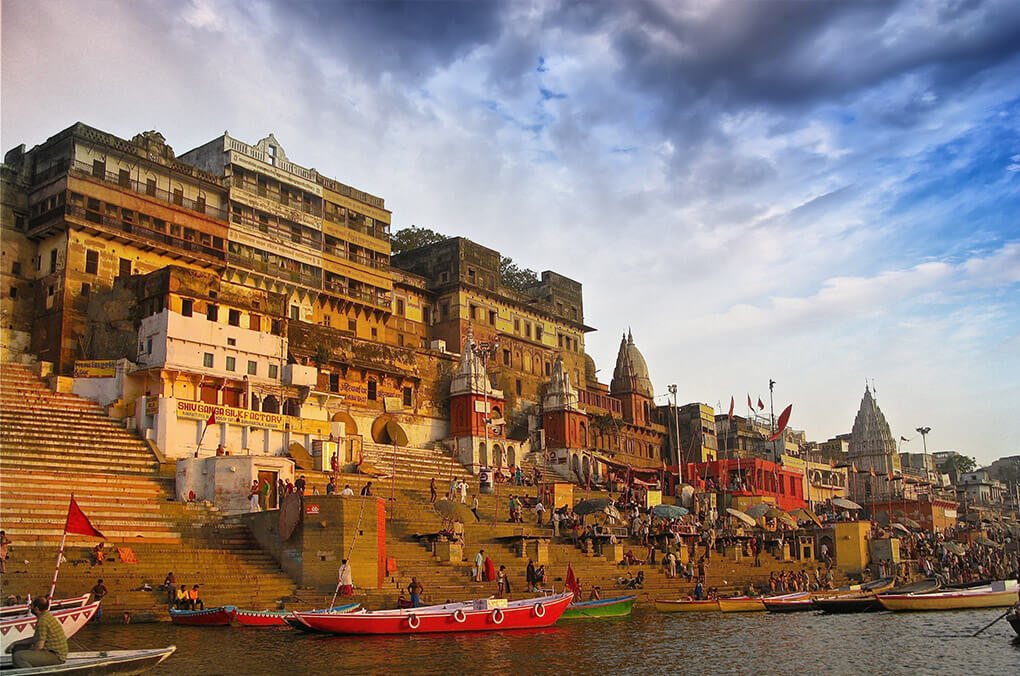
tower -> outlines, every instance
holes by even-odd
[[[558,357],[553,368],[552,376],[542,401],[543,415],[543,426],[548,452],[556,455],[557,463],[554,467],[571,479],[584,480],[586,475],[593,475],[597,473],[591,466],[591,458],[585,457],[584,453],[589,447],[589,436],[588,419],[586,413],[581,409],[577,392],[572,385],[562,359]]]
[[[642,355],[635,345],[631,331],[622,337],[610,390],[611,395],[622,401],[623,417],[625,422],[641,426],[647,425],[650,421],[654,394],[648,373],[648,368]]]
[[[870,389],[867,385],[864,395],[853,425],[848,451],[848,458],[859,472],[868,472],[853,478],[855,496],[861,498],[866,502],[877,502],[887,500],[891,497],[890,489],[891,485],[887,478],[889,474],[899,472],[901,467],[896,445],[889,426]],[[876,476],[871,476],[872,470]]]
[[[492,466],[503,467],[506,461],[514,462],[516,454],[506,447],[505,426],[503,422],[504,402],[503,392],[493,387],[487,375],[484,360],[475,352],[473,332],[469,329],[463,345],[458,368],[451,381],[450,396],[450,437],[454,440],[456,458],[474,474],[482,467]],[[489,424],[487,446],[485,425]]]

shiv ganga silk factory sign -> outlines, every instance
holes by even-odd
[[[285,415],[211,404],[205,402],[176,400],[176,411],[178,419],[207,420],[214,415],[214,422],[282,431],[291,431],[296,433],[325,435],[329,434],[330,427],[328,421],[308,420]]]

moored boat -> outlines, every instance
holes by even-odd
[[[292,611],[272,611],[266,610],[258,611],[254,610],[234,609],[233,618],[242,626],[258,627],[275,626],[295,626],[287,620],[293,620],[298,624],[304,626],[301,622],[293,617]],[[358,602],[339,606],[325,610],[308,612],[349,612],[359,607]]]
[[[1020,636],[1020,602],[1013,607],[1011,612],[1005,617],[1019,638]]]
[[[718,601],[714,599],[708,600],[695,600],[691,599],[669,600],[664,600],[656,599],[654,603],[657,611],[663,613],[694,612],[715,612],[720,610]]]
[[[53,612],[60,610],[74,608],[80,608],[86,604],[91,595],[87,593],[80,596],[76,597],[51,601],[49,610]],[[0,607],[0,619],[4,619],[31,614],[29,604],[16,605]]]
[[[772,612],[779,613],[800,612],[814,610],[811,593],[805,591],[764,598],[761,600],[767,611]]]
[[[68,676],[130,675],[143,673],[163,662],[175,652],[176,647],[172,645],[165,648],[136,650],[124,650],[93,652],[69,652],[66,660],[63,664],[17,669],[13,668],[12,656],[4,655],[0,660],[0,667],[5,675],[16,676],[33,676],[39,674],[61,674]]]
[[[949,610],[1000,607],[1010,606],[1018,602],[1018,586],[1016,580],[995,581],[987,586],[966,589],[907,594],[880,594],[876,597],[886,610],[903,611]]]
[[[493,599],[484,599],[473,603],[449,604],[442,606],[376,611],[361,610],[347,613],[313,613],[295,612],[294,614],[314,629],[334,634],[405,634],[492,631],[548,627],[559,619],[573,598],[572,592],[557,595],[496,604]]]
[[[813,596],[812,601],[813,607],[826,613],[835,613],[842,614],[853,613],[874,612],[884,610],[876,597],[876,592],[883,593],[887,591],[894,594],[923,593],[939,590],[940,584],[936,579],[926,579],[890,590],[886,584],[873,585],[873,591],[862,594],[847,594],[831,596]]]
[[[200,610],[179,610],[170,608],[169,612],[171,620],[174,624],[190,626],[229,626],[236,608],[232,606],[223,606]]]
[[[719,608],[723,613],[740,612],[752,612],[765,611],[765,606],[761,598],[744,596],[724,598],[718,599]]]
[[[69,608],[51,612],[52,616],[58,621],[68,639],[79,631],[95,615],[101,602],[97,601],[78,608]],[[33,636],[37,619],[34,615],[29,615],[2,619],[0,623],[0,652],[12,643]]]
[[[631,614],[633,604],[636,599],[636,595],[632,595],[601,600],[595,600],[570,604],[559,619],[582,619],[596,617],[616,617],[627,616]]]

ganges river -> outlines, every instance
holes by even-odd
[[[976,638],[970,636],[1006,609],[898,614],[885,612],[854,615],[784,614],[657,614],[649,604],[637,606],[631,618],[572,621],[547,629],[497,633],[373,637],[369,638],[316,636],[279,628],[179,627],[167,623],[88,627],[73,638],[71,650],[158,647],[175,643],[179,651],[151,674],[325,674],[343,671],[351,673],[484,674],[595,674],[730,673],[753,674],[1020,674],[1020,643],[1004,619]]]

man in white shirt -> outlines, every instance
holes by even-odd
[[[541,526],[543,519],[545,508],[541,501],[539,500],[534,508],[537,518],[537,525]]]
[[[341,496],[352,496],[355,494],[354,493],[349,484],[345,484],[344,488],[340,493]]]
[[[466,504],[467,490],[468,486],[466,481],[462,479],[458,485],[460,496],[460,500],[461,504]]]

